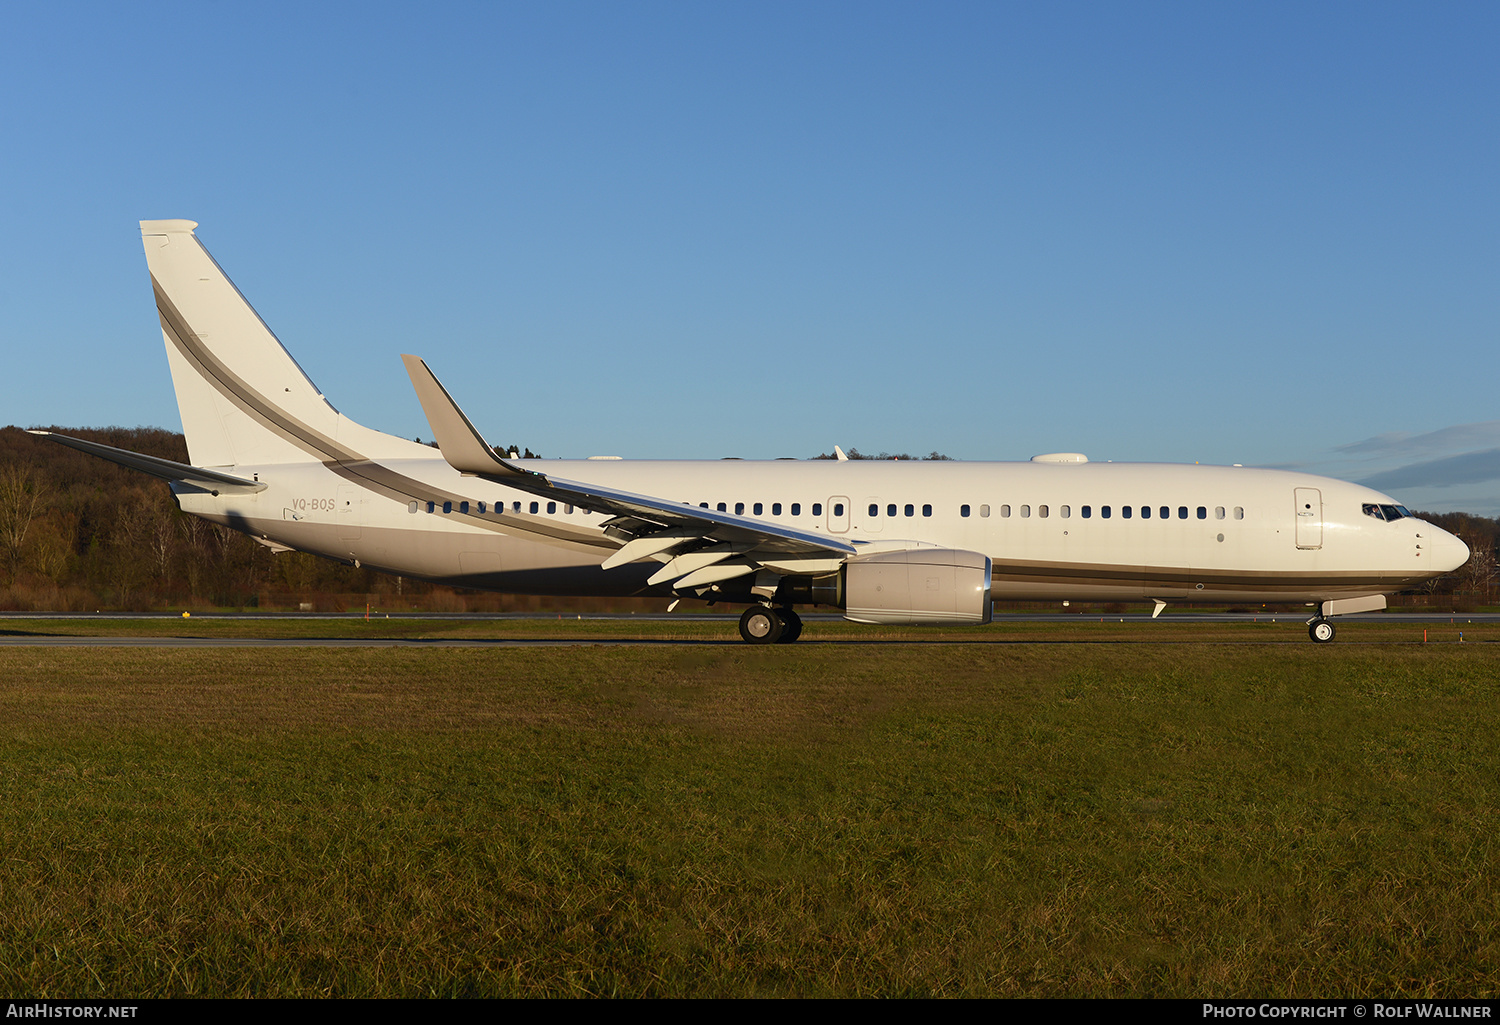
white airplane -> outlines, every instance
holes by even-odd
[[[1308,627],[1313,641],[1332,641],[1334,615],[1385,608],[1385,595],[1462,566],[1470,552],[1460,539],[1414,516],[1389,496],[1346,482],[1289,472],[1220,466],[1095,463],[1076,453],[1040,455],[1025,463],[850,461],[635,461],[609,457],[536,463],[496,454],[420,358],[402,357],[440,450],[363,427],[340,414],[309,379],[196,238],[192,220],[159,220],[140,223],[191,466],[53,434],[53,440],[166,479],[181,510],[247,533],[276,551],[294,550],[462,587],[544,595],[692,597],[748,605],[739,628],[747,643],[793,642],[802,630],[794,606],[831,605],[858,623],[989,623],[993,599],[1155,602],[1155,615],[1169,602],[1297,602],[1316,606]]]

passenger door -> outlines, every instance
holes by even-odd
[[[1322,523],[1321,492],[1315,488],[1295,488],[1294,492],[1295,502],[1295,526],[1296,546],[1300,549],[1321,549],[1323,527]]]

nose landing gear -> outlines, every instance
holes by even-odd
[[[1314,643],[1328,643],[1334,640],[1336,631],[1333,622],[1320,616],[1309,621],[1309,636]]]

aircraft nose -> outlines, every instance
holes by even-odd
[[[1434,568],[1444,572],[1455,570],[1464,565],[1470,557],[1470,549],[1461,539],[1445,531],[1437,529],[1431,545]]]

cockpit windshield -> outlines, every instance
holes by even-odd
[[[1406,507],[1397,505],[1382,505],[1367,503],[1362,506],[1364,514],[1381,520],[1393,522],[1400,519],[1409,517],[1413,515]]]

